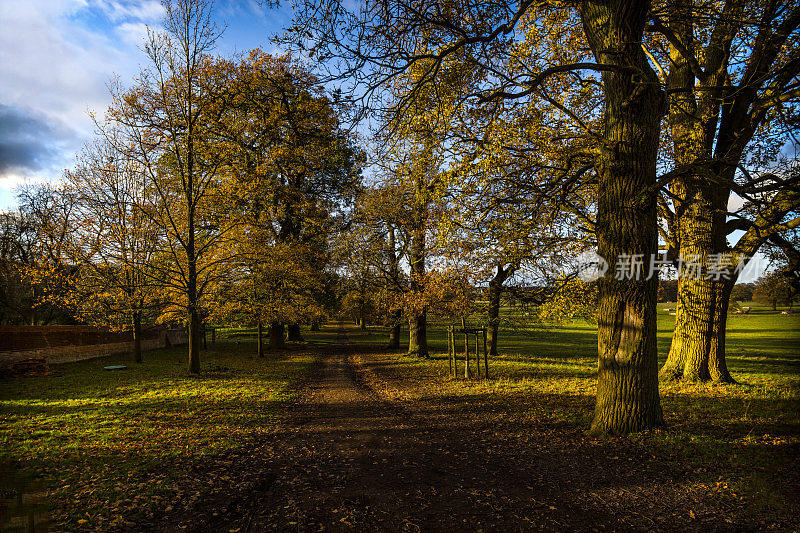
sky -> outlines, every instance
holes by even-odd
[[[0,35],[0,209],[13,208],[16,204],[14,189],[23,183],[58,180],[65,169],[74,166],[76,154],[92,136],[92,122],[88,113],[93,111],[101,115],[110,103],[108,83],[117,75],[125,87],[147,62],[141,47],[148,28],[159,30],[163,9],[159,0],[0,0],[0,19],[4,28]],[[225,30],[215,52],[225,56],[259,47],[269,52],[277,51],[271,39],[289,20],[288,8],[270,9],[262,6],[255,0],[218,0],[215,4],[216,23]]]
[[[0,19],[4,27],[0,35],[0,210],[16,207],[15,189],[22,184],[58,180],[66,169],[74,166],[76,155],[84,144],[92,138],[91,111],[101,115],[110,103],[108,84],[116,76],[126,86],[147,62],[141,47],[148,28],[159,30],[163,9],[159,0],[0,0]],[[225,56],[259,47],[268,52],[278,51],[271,39],[290,21],[290,2],[279,8],[265,8],[256,0],[216,0],[215,18],[218,25],[225,28],[215,52]],[[753,280],[764,269],[753,263],[753,268],[740,278],[745,281]]]

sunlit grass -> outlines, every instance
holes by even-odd
[[[618,438],[615,445],[635,444],[647,446],[655,456],[669,457],[669,462],[696,473],[701,483],[723,483],[729,491],[748,496],[750,503],[770,512],[786,512],[792,486],[785,473],[796,468],[795,450],[800,443],[800,316],[782,314],[754,305],[749,315],[729,315],[726,359],[736,384],[664,382],[659,384],[666,425],[664,429]],[[490,360],[491,380],[450,379],[443,323],[429,329],[432,359],[423,360],[397,355],[373,370],[386,395],[400,401],[418,401],[433,406],[445,401],[459,401],[473,409],[488,409],[488,415],[514,424],[514,419],[545,426],[570,428],[581,432],[590,426],[596,391],[597,345],[596,326],[583,320],[559,325],[537,324],[527,329],[501,329],[499,356]],[[674,304],[660,304],[658,319],[659,366],[666,360],[674,319],[665,308],[674,308]],[[356,342],[385,342],[385,333],[378,327],[366,333],[350,332]],[[463,351],[463,336],[458,341],[459,352]],[[479,317],[471,317],[472,324],[480,324]],[[459,375],[463,374],[463,361],[459,361]]]
[[[148,506],[132,500],[131,484],[137,494],[144,488],[151,495],[172,493],[188,473],[176,467],[236,448],[273,429],[280,413],[280,406],[294,395],[289,385],[301,378],[314,360],[314,355],[284,352],[261,359],[254,357],[255,347],[251,344],[220,343],[203,353],[203,374],[195,378],[186,371],[186,347],[145,353],[145,363],[138,365],[128,361],[126,355],[52,367],[56,375],[6,380],[0,383],[0,463],[3,471],[40,478],[59,504],[53,509],[55,522],[75,525],[77,520],[103,520],[109,517],[101,508],[121,499],[140,511]],[[102,367],[116,362],[129,365],[126,371],[104,371]]]

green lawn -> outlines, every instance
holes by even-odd
[[[738,383],[730,385],[704,384],[660,383],[666,417],[672,427],[681,427],[697,419],[703,423],[730,425],[739,420],[752,427],[761,423],[771,426],[791,426],[796,432],[800,427],[800,315],[785,315],[767,308],[754,306],[750,315],[730,315],[728,322],[727,353],[728,366]],[[596,326],[583,320],[553,326],[541,324],[525,329],[501,329],[498,356],[489,363],[493,379],[488,382],[446,381],[448,387],[478,391],[489,389],[495,392],[524,391],[539,394],[574,395],[593,399],[596,383]],[[432,357],[428,360],[400,359],[409,369],[418,367],[439,380],[448,376],[447,348],[444,325],[435,323],[428,331]],[[666,310],[675,304],[660,304],[658,322],[659,366],[666,360],[674,319]],[[386,336],[382,328],[370,328],[366,331],[352,330],[350,335],[353,342],[365,344],[385,342]],[[577,413],[554,405],[553,415],[588,425],[591,415],[590,409]],[[463,337],[457,339],[459,350],[463,351]],[[747,436],[752,437],[756,432],[747,430]],[[473,316],[470,323],[479,324]],[[469,350],[474,354],[474,343]]]
[[[797,455],[800,450],[800,315],[786,316],[763,307],[754,307],[750,315],[729,315],[726,359],[737,384],[712,384],[660,383],[660,389],[667,428],[621,438],[618,445],[644,445],[661,457],[673,457],[676,465],[698,474],[710,486],[723,482],[729,490],[749,497],[748,502],[769,512],[787,512],[798,486]],[[397,355],[392,364],[381,367],[385,384],[400,383],[399,376],[415,386],[384,390],[400,401],[436,402],[456,398],[473,398],[467,403],[499,406],[504,416],[522,418],[553,427],[588,428],[592,417],[596,387],[596,327],[582,320],[556,326],[501,330],[499,356],[490,361],[491,380],[450,379],[444,330],[441,324],[428,329],[433,356],[426,361]],[[658,324],[659,364],[663,364],[668,351],[674,317],[664,310],[675,304],[660,304]],[[358,343],[385,341],[385,335],[378,327],[364,333],[354,329],[350,336]],[[464,350],[462,336],[458,348]]]
[[[292,397],[292,385],[304,375],[317,356],[300,348],[256,359],[252,330],[234,329],[219,332],[220,342],[203,353],[203,374],[199,377],[187,376],[185,348],[146,352],[144,365],[131,364],[126,356],[55,366],[56,375],[0,381],[0,473],[8,474],[0,490],[26,485],[29,493],[48,487],[53,522],[61,528],[107,528],[148,513],[149,509],[177,499],[197,499],[204,489],[192,475],[193,465],[224,459],[226,451],[240,449],[248,439],[271,430],[280,416],[280,406]],[[709,484],[724,482],[770,512],[783,512],[792,483],[800,441],[800,315],[784,316],[762,307],[754,307],[749,316],[731,315],[728,326],[728,363],[737,385],[661,383],[661,395],[668,429],[620,438],[620,445],[647,446],[654,454],[669,455],[692,471],[702,471]],[[433,323],[429,331],[433,358],[424,361],[397,355],[381,372],[402,377],[403,388],[383,391],[390,396],[435,404],[446,397],[472,398],[503,416],[524,418],[557,427],[586,430],[591,420],[596,378],[596,327],[576,320],[567,324],[502,330],[499,357],[490,362],[491,380],[449,379],[443,323]],[[349,341],[361,346],[384,346],[386,329],[372,326],[365,331],[349,326]],[[673,319],[664,309],[675,305],[661,304],[659,308],[659,348],[661,363],[666,358]],[[332,325],[319,332],[304,331],[304,336],[318,347],[337,343],[337,328]],[[118,362],[128,363],[128,371],[106,372],[101,367]]]
[[[182,493],[186,497],[197,497],[186,478],[193,463],[211,455],[220,455],[274,426],[281,405],[292,396],[291,384],[301,378],[314,360],[313,355],[288,352],[262,359],[253,358],[254,344],[219,343],[203,353],[203,374],[199,377],[188,377],[186,347],[146,352],[144,364],[131,363],[125,355],[52,367],[55,375],[0,381],[0,460],[7,485],[55,487],[51,518],[58,525],[96,527],[109,527],[125,507],[146,513],[148,506]],[[127,371],[103,371],[103,366],[116,363],[128,364]]]

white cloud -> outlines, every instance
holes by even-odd
[[[64,168],[72,166],[82,143],[91,138],[93,125],[88,112],[93,111],[101,115],[110,102],[107,85],[116,75],[126,86],[147,62],[140,48],[148,26],[158,31],[164,11],[159,0],[0,0],[0,20],[4,23],[0,36],[0,105],[26,116],[36,117],[38,123],[50,125],[52,133],[24,145],[31,154],[41,154],[36,162],[45,161],[44,155],[48,155],[47,164],[6,166],[5,174],[17,173],[0,181],[0,205],[9,198],[8,190],[29,172],[34,179],[58,178]],[[237,31],[228,32],[218,51],[224,53],[240,46],[245,49],[260,45],[288,16],[281,10],[289,10],[288,5],[267,15],[262,7],[252,0],[219,0],[215,13],[229,12],[218,20],[222,26],[227,19],[233,21]],[[12,143],[0,143],[0,159],[13,162],[24,159]],[[19,136],[7,135],[0,139],[10,138],[16,142]]]
[[[92,6],[102,10],[111,21],[116,22],[133,19],[140,20],[146,22],[157,22],[164,16],[164,8],[159,0],[133,1],[125,2],[102,0],[93,2]]]
[[[52,116],[79,130],[85,130],[89,124],[86,116],[88,108],[103,106],[107,101],[105,84],[113,72],[112,65],[124,67],[123,52],[102,32],[88,30],[73,18],[87,6],[80,0],[55,2],[43,1],[12,1],[4,3],[0,16],[5,22],[5,31],[0,34],[0,52],[5,58],[0,64],[0,93],[5,104],[28,107]]]
[[[125,22],[116,27],[116,31],[127,44],[132,47],[141,47],[145,41],[148,31],[149,25],[142,22]]]
[[[57,178],[65,167],[72,165],[75,154],[90,136],[93,128],[89,111],[102,112],[110,102],[107,85],[116,73],[126,82],[138,71],[144,57],[138,47],[145,24],[155,24],[164,11],[156,0],[132,2],[87,0],[3,0],[0,4],[0,15],[4,28],[0,35],[0,104],[13,108],[29,110],[33,115],[47,118],[49,123],[65,126],[60,129],[70,133],[61,135],[58,130],[42,149],[57,152],[49,168],[27,169],[37,174],[30,179]],[[0,188],[7,190],[26,178],[22,173],[2,179]]]
[[[0,189],[4,189],[7,191],[12,191],[22,185],[29,185],[39,183],[44,183],[52,180],[49,176],[25,174],[10,173],[8,174],[4,174],[0,179]]]
[[[22,186],[55,181],[54,177],[49,175],[35,174],[22,174],[13,172],[4,174],[0,178],[0,210],[13,209],[16,204],[16,197],[18,188]],[[55,177],[60,178],[60,175]]]

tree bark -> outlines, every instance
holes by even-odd
[[[424,311],[413,316],[409,317],[409,342],[408,355],[422,358],[426,358],[429,356],[427,340],[427,323],[426,314]]]
[[[257,339],[258,344],[257,349],[257,356],[260,358],[264,357],[263,342],[263,325],[261,321],[258,322]]]
[[[772,68],[790,32],[776,31],[772,23],[778,12],[767,10],[752,43],[742,71],[751,73],[738,90],[730,93],[730,68],[737,60],[729,41],[747,18],[745,1],[726,4],[726,14],[715,21],[711,39],[700,48],[696,42],[697,6],[690,0],[671,0],[666,4],[665,20],[684,50],[671,46],[667,82],[669,98],[669,120],[676,168],[692,169],[677,176],[670,185],[674,214],[668,218],[671,248],[676,258],[693,259],[705,265],[710,256],[735,251],[751,257],[768,236],[776,231],[774,225],[783,215],[796,208],[798,202],[790,188],[780,192],[764,205],[752,229],[731,249],[727,242],[727,215],[732,183],[748,144],[770,114],[756,104],[763,84],[771,82]],[[732,381],[725,362],[725,329],[733,280],[680,280],[674,335],[667,361],[659,375],[665,379]],[[686,56],[698,58],[707,76],[701,80],[686,60]],[[777,85],[771,93],[774,97],[788,88]],[[699,276],[705,278],[705,266]]]
[[[189,315],[189,336],[188,341],[189,360],[189,372],[193,374],[200,374],[200,353],[201,335],[200,318],[196,308],[190,310]]]
[[[598,174],[597,230],[598,253],[612,265],[625,258],[640,254],[648,258],[657,251],[656,203],[655,198],[656,166],[661,117],[665,106],[657,78],[641,48],[642,34],[650,3],[641,1],[597,0],[580,3],[580,14],[588,41],[598,63],[609,69],[602,72],[602,81],[605,94],[604,137],[595,166]],[[595,412],[590,431],[594,434],[612,434],[632,432],[662,425],[663,417],[658,391],[658,375],[656,341],[656,319],[657,279],[638,275],[624,280],[608,276],[599,279],[598,338],[598,379]]]
[[[426,228],[425,222],[427,206],[419,204],[415,206],[409,258],[410,278],[410,287],[412,294],[421,296],[425,288],[426,244],[425,240]],[[429,355],[427,337],[427,321],[425,309],[417,309],[416,306],[409,311],[409,326],[410,330],[408,354],[426,359]],[[416,179],[417,195],[424,195],[424,186],[420,177]]]
[[[667,360],[660,372],[661,379],[685,379],[695,381],[709,380],[708,363],[711,341],[711,327],[714,309],[713,286],[712,281],[701,279],[687,279],[683,276],[679,281],[675,328]]]
[[[499,329],[499,316],[503,284],[514,271],[514,267],[511,265],[504,269],[499,263],[496,267],[496,273],[489,283],[488,292],[488,333],[489,355],[497,356],[498,337]]]
[[[391,313],[392,320],[392,324],[389,333],[389,338],[388,349],[399,349],[400,347],[401,324],[402,314],[402,310],[396,310]]]
[[[188,266],[187,287],[187,294],[189,318],[189,372],[195,374],[200,374],[200,319],[198,311],[197,262],[195,243],[195,217],[196,213],[194,163],[195,163],[193,106],[192,95],[192,78],[188,65],[190,65],[189,49],[187,46],[186,70],[188,90],[186,123],[186,163],[187,167],[185,193],[188,219],[186,253]]]
[[[133,349],[134,361],[137,363],[142,363],[143,359],[142,354],[142,347],[141,338],[142,334],[141,327],[141,312],[137,311],[133,313]]]
[[[299,342],[303,341],[300,325],[296,323],[288,325],[287,329],[287,333],[288,341]]]
[[[680,279],[679,284],[679,293],[675,327],[668,357],[659,374],[662,379],[673,380],[735,382],[727,368],[725,353],[726,336],[725,331],[731,293],[735,280]]]
[[[726,332],[727,318],[731,294],[735,281],[731,279],[718,284],[715,296],[714,310],[715,310],[711,333],[712,343],[708,361],[709,373],[712,380],[718,382],[733,383],[735,381],[728,371],[725,354],[726,354]]]
[[[284,324],[277,321],[272,321],[270,328],[270,349],[281,349],[285,348],[285,344],[284,337],[285,328]]]
[[[188,263],[188,270],[186,292],[188,302],[189,334],[188,344],[189,360],[189,373],[200,374],[200,319],[198,310],[197,275],[195,248],[194,217],[193,199],[187,193],[187,202],[190,203],[186,252]],[[192,190],[191,163],[189,169],[189,190]],[[190,138],[190,149],[191,147],[191,136]]]
[[[394,225],[388,224],[387,240],[387,249],[389,260],[389,272],[391,288],[390,290],[397,291],[400,284],[400,255],[397,251],[396,246],[396,238]],[[400,343],[402,312],[402,309],[396,309],[390,312],[391,328],[389,334],[389,338],[388,349],[400,349]]]

